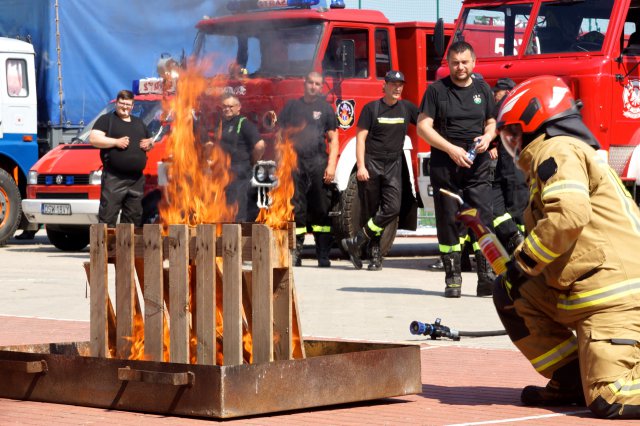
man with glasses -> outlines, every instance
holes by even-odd
[[[231,158],[231,171],[233,179],[226,189],[226,198],[228,204],[237,203],[238,208],[235,220],[239,222],[255,221],[257,213],[257,206],[252,210],[249,201],[250,182],[252,175],[252,164],[261,159],[265,149],[265,143],[255,125],[245,117],[240,115],[241,103],[235,95],[225,94],[221,98],[221,108],[222,112],[221,119],[216,129],[213,133],[221,147]],[[206,145],[213,145],[214,142],[209,141]]]
[[[146,154],[153,146],[150,132],[141,119],[131,115],[134,102],[134,94],[128,90],[121,90],[116,96],[116,107],[114,112],[102,115],[96,122],[89,136],[89,140],[92,145],[100,149],[100,155],[103,166],[100,203],[98,217],[100,223],[106,223],[110,227],[115,227],[119,213],[121,223],[132,223],[136,226],[142,226],[142,200],[145,180],[143,172],[147,159]]]

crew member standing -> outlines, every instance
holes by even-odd
[[[494,291],[494,303],[510,338],[538,372],[550,380],[546,387],[526,386],[520,397],[525,405],[547,406],[585,403],[595,415],[608,418],[640,418],[640,315],[640,212],[635,202],[614,172],[595,150],[600,146],[582,121],[568,86],[557,76],[541,76],[529,79],[517,86],[507,97],[498,115],[498,125],[502,142],[527,176],[531,195],[524,217],[528,234],[507,265],[506,276],[499,276]]]
[[[456,201],[440,192],[442,188],[460,194],[467,203],[479,210],[482,221],[489,225],[492,221],[490,159],[487,150],[495,135],[494,102],[490,87],[481,79],[471,78],[475,64],[475,54],[471,45],[465,42],[455,42],[449,48],[447,59],[450,75],[430,85],[425,93],[420,107],[421,111],[418,121],[418,134],[432,146],[431,162],[431,182],[433,186],[438,242],[445,270],[445,297],[460,297],[462,281],[460,258],[462,245],[459,227],[455,218],[458,206]],[[478,280],[476,292],[477,296],[491,296],[494,276],[489,264],[480,251],[475,251]],[[469,153],[475,152],[475,160]]]
[[[418,115],[418,108],[409,101],[400,99],[405,83],[403,72],[392,70],[386,74],[383,89],[384,97],[365,105],[357,124],[356,151],[358,190],[364,215],[364,225],[353,238],[342,239],[342,247],[347,251],[354,266],[358,269],[362,268],[361,251],[365,244],[369,243],[370,270],[382,270],[382,257],[380,247],[380,237],[385,227],[398,217],[401,208],[402,194],[402,167],[404,142],[409,123],[416,124]]]
[[[523,213],[528,201],[528,189],[522,172],[516,166],[500,141],[497,137],[494,141],[495,147],[490,150],[491,157],[496,159],[496,164],[492,186],[493,198],[493,226],[496,234],[508,253],[512,253],[525,237],[521,234],[524,230]],[[496,116],[506,96],[515,86],[515,82],[509,78],[500,78],[493,88],[494,98],[496,105],[495,112]]]
[[[252,164],[261,159],[265,149],[265,143],[255,125],[245,117],[241,115],[241,103],[235,95],[225,94],[221,98],[222,117],[217,129],[214,131],[214,135],[219,135],[220,139],[219,143],[222,148],[231,158],[231,171],[233,179],[226,188],[226,198],[228,204],[237,203],[238,210],[235,218],[236,222],[246,222],[255,220],[255,214],[250,213],[249,199],[250,183],[252,175]],[[206,143],[211,145],[213,142]]]
[[[311,72],[305,77],[303,97],[289,101],[282,110],[279,119],[281,127],[292,137],[298,158],[298,166],[293,175],[295,191],[292,201],[296,226],[296,247],[293,260],[295,266],[301,266],[301,251],[307,229],[311,228],[315,239],[318,267],[327,267],[331,265],[329,257],[332,242],[330,210],[331,206],[331,189],[329,185],[333,182],[337,165],[338,147],[337,120],[334,110],[324,98],[322,91],[324,80],[319,72]]]
[[[122,90],[116,95],[115,111],[99,117],[89,135],[89,140],[92,145],[100,149],[100,156],[103,167],[101,182],[101,193],[98,217],[99,223],[106,223],[110,227],[115,227],[119,213],[121,223],[132,223],[136,226],[142,226],[142,202],[145,180],[143,172],[147,162],[146,152],[153,147],[153,142],[150,138],[151,134],[141,119],[131,115],[134,104],[134,94],[128,90]]]

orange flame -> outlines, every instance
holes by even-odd
[[[277,186],[270,190],[271,204],[269,208],[260,210],[257,221],[265,224],[273,229],[287,229],[287,223],[293,221],[294,217],[293,208],[291,201],[295,189],[292,176],[293,172],[297,169],[297,155],[292,140],[291,135],[298,130],[291,128],[280,131],[276,138],[276,153],[278,166],[276,170]]]
[[[200,111],[200,102],[209,85],[202,72],[203,66],[191,65],[180,74],[177,84],[176,96],[169,100],[169,106],[173,118],[171,132],[167,139],[168,171],[169,180],[164,199],[160,206],[160,212],[163,224],[186,224],[193,226],[202,223],[228,222],[234,220],[237,210],[237,204],[227,205],[225,189],[233,177],[230,172],[230,156],[214,141],[210,144],[194,135],[194,124],[202,125],[196,122],[196,111]]]

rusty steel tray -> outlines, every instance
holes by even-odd
[[[57,403],[152,413],[220,418],[228,418],[362,401],[421,393],[420,346],[412,345],[328,341],[305,341],[306,359],[234,366],[214,366],[98,358],[86,356],[89,352],[87,342],[0,347],[0,397],[15,399]]]

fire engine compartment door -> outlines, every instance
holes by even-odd
[[[16,138],[15,141],[22,141],[24,135],[31,135],[35,138],[37,131],[37,113],[35,85],[34,55],[11,52],[0,52],[0,104],[0,133],[4,139],[10,135]]]

